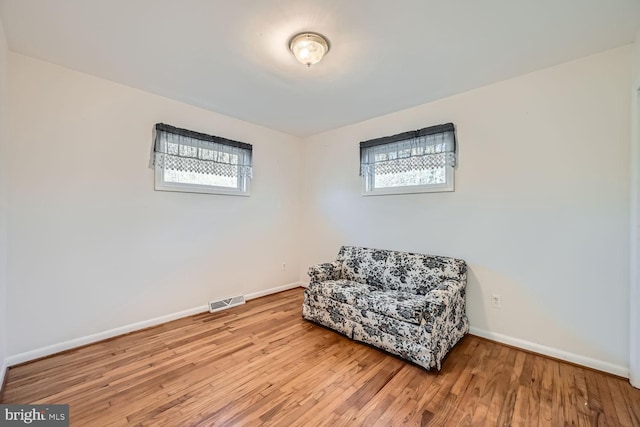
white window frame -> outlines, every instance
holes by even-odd
[[[382,195],[405,194],[430,193],[433,192],[451,192],[455,191],[455,177],[454,166],[446,165],[445,168],[445,182],[440,184],[410,185],[405,186],[387,187],[375,188],[373,180],[366,176],[362,177],[362,196],[377,196]]]
[[[211,194],[242,196],[250,196],[251,173],[241,173],[239,167],[247,168],[247,155],[248,157],[248,166],[252,169],[251,152],[253,147],[249,144],[179,128],[159,122],[155,128],[156,132],[153,139],[152,166],[154,170],[154,190],[159,191],[164,191]],[[174,154],[168,152],[169,148],[167,144],[171,144],[176,147],[192,147],[197,149],[196,153],[192,154],[194,161],[207,162],[209,157],[201,157],[203,152],[216,153],[224,156],[226,152],[231,156],[236,156],[236,162],[231,164],[237,166],[236,186],[232,187],[221,185],[212,185],[183,182],[169,181],[165,179],[165,171],[170,170],[178,171],[181,169],[168,167],[165,162],[166,156],[175,159]],[[165,138],[176,138],[170,141]],[[240,163],[240,156],[244,158]],[[211,176],[224,176],[215,174]],[[159,161],[157,156],[162,156]],[[175,156],[179,155],[176,151]]]
[[[396,143],[402,143],[410,141],[414,138],[429,137],[429,135],[447,134],[452,132],[452,147],[445,148],[445,152],[450,156],[445,163],[445,182],[435,184],[403,185],[388,187],[375,188],[375,174],[363,173],[361,177],[362,185],[361,196],[370,196],[425,193],[442,192],[451,192],[455,191],[455,173],[457,153],[455,137],[455,129],[453,123],[449,123],[442,125],[438,125],[416,131],[411,131],[391,136],[379,138],[361,143],[361,151],[365,147],[370,148],[374,146],[382,147],[382,153],[387,145],[391,146]],[[392,153],[394,148],[389,148],[388,153]],[[361,157],[361,168],[363,164],[363,160]]]
[[[191,193],[217,194],[220,195],[250,196],[250,180],[246,177],[238,177],[238,183],[236,188],[220,186],[215,186],[187,183],[182,183],[170,181],[165,181],[164,176],[164,170],[156,164],[155,169],[155,190],[160,191],[186,192]]]

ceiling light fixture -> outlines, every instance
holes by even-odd
[[[308,67],[319,62],[329,50],[330,46],[328,40],[323,36],[319,34],[310,32],[305,32],[293,36],[290,41],[289,48],[299,62],[308,66]]]

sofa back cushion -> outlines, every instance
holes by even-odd
[[[383,275],[386,268],[388,255],[390,251],[348,246],[342,246],[336,260],[342,263],[342,278],[348,280],[362,283],[384,289],[383,282]]]
[[[463,260],[447,257],[436,256],[399,252],[392,252],[387,259],[387,265],[383,277],[383,286],[388,289],[399,290],[424,295],[431,291],[447,279],[461,280],[466,279],[466,264]]]
[[[374,286],[382,290],[395,290],[409,292],[421,295],[425,295],[446,280],[450,279],[466,281],[467,266],[464,260],[447,257],[386,250],[347,246],[342,246],[336,259],[342,267],[342,278],[348,280]]]

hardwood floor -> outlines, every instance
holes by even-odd
[[[429,372],[373,348],[352,341],[336,333],[301,319],[302,289],[296,289],[251,301],[243,306],[216,313],[196,315],[9,369],[3,403],[70,403],[71,426],[146,425],[160,426],[257,425],[298,426],[499,425],[554,426],[573,425],[640,426],[640,390],[632,388],[626,380],[521,351],[473,336],[467,336],[455,347],[445,361],[441,372]]]

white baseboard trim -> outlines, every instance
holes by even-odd
[[[265,296],[284,291],[292,289],[303,286],[303,282],[296,282],[284,285],[253,293],[248,294],[244,295],[246,300],[250,300]]]
[[[519,348],[576,364],[616,375],[622,377],[629,378],[629,369],[623,366],[588,357],[535,343],[493,332],[474,327],[470,327],[470,334]]]
[[[90,335],[70,340],[14,355],[9,356],[6,362],[8,366],[12,366],[64,351],[110,338],[157,325],[181,318],[208,311],[208,305],[205,305],[143,321],[127,325]]]
[[[174,313],[143,321],[127,325],[102,332],[70,340],[18,354],[9,356],[5,362],[5,366],[9,367],[78,347],[121,335],[154,326],[178,319],[209,311],[208,305],[204,305]],[[245,295],[245,299],[249,300],[295,288],[301,286],[301,283],[296,282]]]

